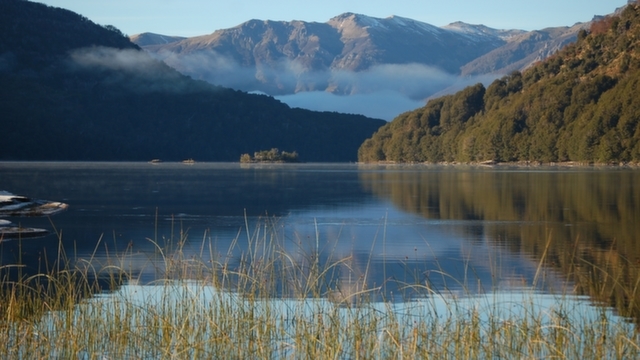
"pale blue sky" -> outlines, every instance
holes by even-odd
[[[209,34],[219,29],[230,28],[251,19],[272,20],[298,20],[324,22],[337,15],[347,12],[352,12],[382,18],[392,15],[403,16],[441,27],[455,21],[461,21],[473,24],[480,24],[499,29],[510,29],[515,28],[527,30],[540,29],[552,26],[563,26],[591,20],[594,15],[605,15],[626,4],[627,0],[539,0],[535,1],[507,0],[492,0],[488,1],[468,0],[307,0],[225,0],[46,0],[37,2],[74,11],[101,25],[113,25],[129,36],[147,31],[166,35],[189,36]]]

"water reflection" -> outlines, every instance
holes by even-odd
[[[487,241],[496,246],[504,246],[514,254],[528,254],[574,281],[577,293],[587,294],[598,301],[612,305],[625,315],[640,318],[640,293],[637,285],[640,278],[640,244],[638,235],[640,228],[640,170],[609,168],[545,168],[523,169],[519,168],[445,167],[362,166],[360,176],[364,187],[381,198],[387,199],[399,208],[430,219],[472,221],[481,224],[481,231]],[[461,224],[456,230],[463,236],[476,233],[479,229]]]
[[[285,281],[275,287],[282,295],[299,293],[310,286],[291,274],[297,270],[310,280],[315,265],[334,264],[317,290],[324,296],[342,300],[372,289],[379,289],[385,298],[401,301],[428,293],[453,292],[469,294],[534,287],[540,290],[583,294],[615,306],[624,315],[639,318],[637,286],[640,245],[636,240],[640,215],[640,171],[605,169],[532,169],[401,166],[364,166],[344,164],[270,165],[211,164],[81,163],[0,163],[0,189],[69,203],[68,211],[52,219],[24,219],[25,225],[50,228],[53,235],[19,244],[9,242],[0,244],[3,265],[21,262],[25,273],[36,274],[62,256],[83,271],[91,268],[97,278],[111,278],[113,269],[125,270],[128,281],[146,283],[179,275],[198,279],[204,276],[203,266],[218,273],[233,272],[239,284],[241,271],[256,271],[250,262],[270,259]]]

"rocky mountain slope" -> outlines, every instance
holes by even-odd
[[[215,31],[211,34],[166,43],[137,41],[151,34],[138,35],[133,41],[182,73],[217,84],[250,91],[257,90],[276,95],[318,90],[341,94],[365,93],[370,90],[366,81],[358,81],[356,73],[372,73],[383,67],[397,66],[388,71],[398,71],[398,66],[421,66],[430,70],[437,85],[419,91],[399,89],[411,98],[422,99],[452,84],[454,77],[443,80],[445,76],[502,75],[514,70],[522,70],[552,54],[568,43],[574,41],[579,30],[588,27],[589,23],[533,31],[493,29],[483,25],[472,25],[459,22],[441,27],[402,17],[375,18],[347,12],[322,23],[250,20],[233,28]]]
[[[506,44],[483,55],[471,61],[460,68],[460,74],[464,76],[490,74],[506,74],[512,71],[521,71],[529,67],[535,63],[545,59],[557,52],[569,43],[575,42],[577,33],[582,29],[588,29],[592,22],[577,24],[571,27],[560,27],[550,28],[521,33],[509,39]]]

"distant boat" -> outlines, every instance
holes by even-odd
[[[195,164],[195,160],[193,159],[185,159],[187,160],[183,160],[182,163],[187,164]]]
[[[0,217],[21,217],[50,216],[66,210],[68,206],[66,203],[32,199],[24,196],[16,195],[6,191],[0,191]],[[0,220],[0,241],[11,238],[23,238],[44,236],[49,233],[47,230],[35,228],[25,228],[14,224],[7,220]]]
[[[162,162],[162,160],[158,159],[153,159],[148,162],[152,164],[157,164]]]

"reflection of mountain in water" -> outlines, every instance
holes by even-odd
[[[364,187],[380,197],[388,199],[401,209],[432,219],[461,220],[482,220],[484,231],[488,239],[505,246],[518,253],[525,252],[560,270],[578,284],[578,292],[589,294],[597,300],[612,304],[623,313],[640,319],[640,289],[636,288],[640,275],[640,221],[640,170],[587,168],[579,169],[541,168],[534,169],[469,167],[465,168],[393,166],[384,167],[362,166],[360,176]]]

